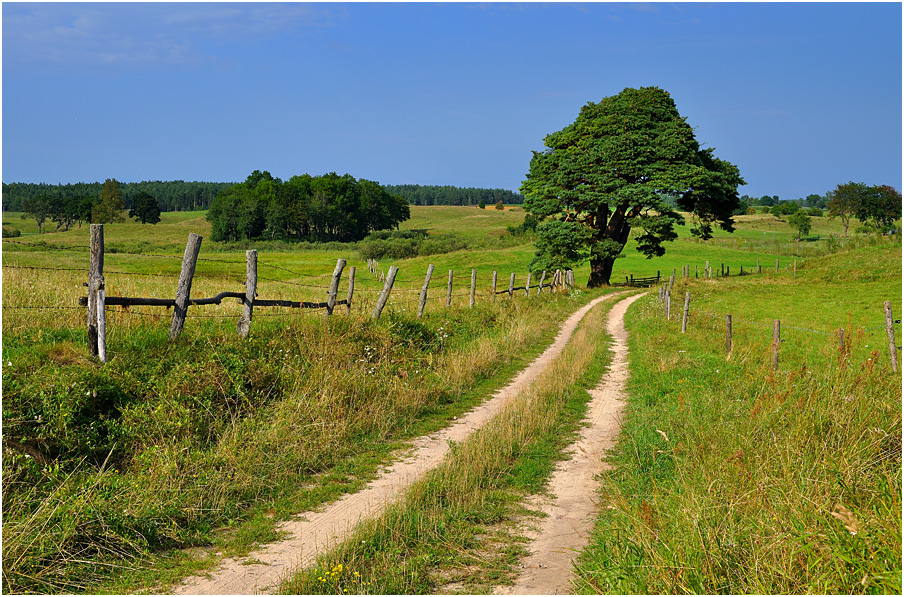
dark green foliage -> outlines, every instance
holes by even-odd
[[[428,237],[424,231],[381,231],[370,234],[366,239],[358,244],[358,251],[364,259],[381,259],[386,258],[401,259],[448,253],[454,251],[468,248],[465,240],[453,234],[437,235]]]
[[[736,166],[713,156],[713,149],[701,149],[694,137],[693,130],[678,112],[674,102],[666,91],[651,87],[638,89],[626,89],[618,95],[585,105],[574,123],[544,139],[547,151],[534,153],[527,178],[521,188],[525,195],[525,209],[539,218],[560,221],[570,225],[537,227],[540,238],[547,234],[557,237],[538,242],[538,260],[576,259],[567,266],[589,259],[591,267],[589,287],[608,284],[614,262],[627,242],[632,228],[644,228],[637,249],[648,257],[662,255],[662,243],[675,238],[674,225],[684,223],[676,208],[692,213],[694,221],[693,234],[706,240],[711,237],[713,224],[727,231],[733,231],[732,213],[740,206],[736,187],[744,183]],[[574,232],[583,228],[588,232],[577,239],[565,241],[566,228]],[[543,257],[546,250],[554,251],[554,255]]]
[[[105,223],[124,222],[125,218],[122,212],[125,210],[125,205],[122,192],[118,182],[114,179],[107,179],[104,184],[101,190],[98,203],[94,205],[91,218],[93,223]]]
[[[22,204],[23,219],[30,218],[36,221],[38,228],[39,234],[43,232],[44,223],[51,215],[53,211],[53,199],[46,195],[40,195],[28,198]]]
[[[788,223],[797,233],[797,240],[800,240],[802,236],[805,236],[809,234],[811,227],[811,218],[802,210],[798,210],[788,218]]]
[[[15,228],[3,226],[2,229],[2,238],[13,238],[21,236],[21,231]]]
[[[383,185],[387,192],[404,197],[411,205],[436,205],[463,206],[474,205],[483,206],[501,201],[506,204],[523,204],[524,197],[518,193],[502,189],[472,188],[464,188],[446,185],[447,186],[406,184],[404,185]]]
[[[332,241],[348,242],[364,239],[371,231],[398,227],[399,223],[411,217],[408,205],[401,197],[389,194],[378,183],[362,179],[358,180],[347,174],[341,176],[335,173],[314,177],[307,174],[293,177],[285,182],[271,176],[269,172],[256,170],[246,180],[221,193],[213,202],[207,216],[212,226],[213,241],[234,241],[245,239]]]
[[[149,181],[126,183],[120,183],[124,196],[126,207],[131,207],[134,196],[141,192],[146,192],[157,199],[163,211],[181,211],[206,210],[219,192],[233,186],[233,182],[188,182],[180,181]],[[22,206],[26,199],[40,195],[45,195],[58,199],[73,197],[92,197],[95,201],[102,190],[103,182],[93,183],[57,184],[33,183],[3,183],[2,204],[3,211],[23,211]],[[82,218],[85,222],[90,218]]]
[[[147,223],[154,224],[160,222],[160,217],[161,211],[157,200],[149,194],[143,191],[139,191],[134,197],[132,201],[132,208],[129,212],[129,217],[137,219],[143,224]]]

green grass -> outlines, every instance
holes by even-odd
[[[882,299],[893,301],[897,315],[901,309],[900,244],[864,248],[809,261],[795,282],[788,273],[681,285],[673,293],[681,297],[687,287],[693,295],[688,334],[680,335],[680,321],[666,321],[655,293],[629,312],[631,364],[630,400],[619,443],[609,457],[615,469],[604,476],[601,493],[603,508],[591,545],[577,564],[580,593],[852,594],[901,592],[901,376],[891,372],[884,330],[869,332],[861,328],[882,322]],[[783,340],[778,371],[771,369],[771,328],[752,324],[782,318]],[[748,324],[735,325],[732,358],[725,358],[724,317],[727,311]],[[830,331],[841,325],[848,326],[848,344],[842,353]],[[711,310],[712,318],[695,310]]]

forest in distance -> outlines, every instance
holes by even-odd
[[[143,192],[157,199],[161,211],[189,211],[208,210],[218,194],[235,186],[237,182],[205,182],[176,180],[163,181],[120,182],[126,207],[131,208],[134,197]],[[524,199],[521,194],[506,189],[494,188],[457,187],[450,185],[433,185],[404,184],[400,185],[381,185],[389,194],[403,196],[411,205],[492,205],[500,201],[506,204],[522,204]],[[103,187],[103,182],[65,184],[27,183],[12,182],[2,184],[2,211],[23,212],[23,201],[40,196],[48,196],[54,198],[87,197],[98,197]]]

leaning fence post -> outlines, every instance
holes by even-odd
[[[688,290],[686,293],[683,311],[682,322],[682,328],[681,332],[686,333],[687,322],[689,310],[690,297],[690,293]]]
[[[379,318],[391,292],[392,287],[399,267],[394,266],[390,266],[388,274],[385,279],[384,285],[372,315],[373,320]]]
[[[257,250],[246,250],[246,289],[245,296],[243,300],[243,313],[239,320],[237,327],[239,335],[243,338],[247,337],[250,331],[250,327],[253,313],[253,302],[256,296],[257,270]]]
[[[104,245],[103,224],[90,224],[90,250],[87,319],[87,327],[89,350],[93,356],[98,356],[99,351],[98,347],[97,308],[97,292],[99,284],[102,284],[103,278]]]
[[[780,320],[774,320],[772,353],[772,369],[777,371],[779,358],[779,350],[781,341],[780,334]]]
[[[434,267],[434,265],[430,264],[427,271],[422,289],[419,297],[419,301],[417,313],[417,317],[421,317],[423,313],[425,306],[427,298],[427,292]]]
[[[190,292],[198,255],[202,241],[202,237],[194,233],[190,233],[184,254],[175,302],[174,311],[169,338],[173,340],[177,339],[182,330],[190,301]]]
[[[732,340],[732,315],[728,314],[726,317],[726,354],[730,356],[732,352],[733,345]]]
[[[546,275],[546,270],[543,270],[540,281],[537,293],[538,295],[542,293],[542,291]]]
[[[446,302],[446,306],[447,308],[451,306],[452,293],[453,281],[453,270],[449,269],[448,282]]]
[[[356,267],[354,266],[350,266],[349,271],[349,285],[346,303],[347,310],[347,314],[350,315],[353,295],[354,290]]]
[[[895,340],[894,326],[894,322],[892,314],[891,305],[890,301],[885,301],[884,305],[885,311],[887,336],[888,336],[890,358],[893,372],[897,372],[897,352]]]
[[[333,273],[328,294],[326,310],[324,317],[327,317],[331,315],[335,305],[338,288],[342,272],[346,264],[345,259],[339,258]]]
[[[472,268],[471,278],[470,297],[470,307],[473,308],[476,302],[476,284],[477,270]]]

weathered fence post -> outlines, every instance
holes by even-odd
[[[349,285],[347,297],[346,302],[347,314],[350,315],[352,306],[352,301],[354,289],[356,268],[355,266],[350,266],[349,271]]]
[[[705,264],[704,273],[704,278],[711,277],[709,261],[707,260]]]
[[[546,270],[543,270],[540,281],[537,294],[541,294],[543,287],[546,275]]]
[[[246,250],[246,287],[245,296],[243,300],[243,313],[238,322],[237,329],[238,333],[242,338],[246,338],[250,332],[250,328],[253,312],[253,302],[256,296],[257,272],[257,250]]]
[[[757,258],[756,268],[758,274],[762,273],[762,271],[759,258]]]
[[[897,352],[895,340],[894,323],[891,307],[891,303],[889,301],[885,301],[884,305],[886,321],[886,326],[892,370],[897,373]]]
[[[328,294],[326,311],[324,316],[327,317],[331,315],[335,305],[339,282],[346,263],[345,259],[339,258],[333,273]]]
[[[105,290],[103,278],[101,276],[97,290],[97,327],[98,341],[97,345],[98,351],[98,357],[101,363],[107,362],[106,351],[106,331],[105,308]]]
[[[190,303],[190,292],[198,255],[202,241],[202,237],[192,232],[189,236],[183,258],[182,266],[175,301],[174,312],[169,337],[170,341],[177,339],[182,330],[187,313],[187,309]]]
[[[532,276],[531,272],[528,272],[525,290],[526,296],[528,296],[529,297],[531,281],[532,280]]]
[[[447,291],[446,304],[447,308],[451,306],[452,291],[453,285],[453,270],[449,270]]]
[[[682,322],[682,328],[681,333],[686,333],[688,315],[689,311],[690,297],[690,293],[688,290],[686,293],[683,311]]]
[[[496,296],[497,282],[497,271],[493,271],[492,280],[492,297],[494,301]]]
[[[670,299],[670,290],[666,290],[666,317],[668,321],[670,318],[670,308],[671,304]]]
[[[476,281],[477,273],[476,269],[472,269],[471,277],[470,298],[470,307],[473,308],[476,303]]]
[[[511,298],[513,297],[514,289],[515,277],[516,275],[513,271],[510,276],[510,279],[508,291],[509,297]]]
[[[425,306],[427,298],[427,293],[434,266],[433,264],[429,264],[424,283],[419,297],[419,301],[417,313],[417,317],[421,317],[423,313]]]
[[[780,270],[779,265],[779,259],[776,259],[776,272],[777,274]]]
[[[726,317],[726,354],[731,356],[733,346],[732,341],[732,315],[728,314]]]
[[[772,353],[772,369],[777,371],[779,359],[779,352],[781,340],[780,335],[780,320],[774,320]]]
[[[796,279],[797,260],[795,258],[793,268],[793,278]]]
[[[390,266],[388,274],[385,279],[384,285],[372,315],[373,320],[379,318],[391,292],[398,269],[396,266]]]
[[[675,274],[673,273],[669,280],[668,289],[670,292],[673,287],[674,282],[675,278]]]
[[[87,329],[89,349],[93,356],[98,356],[99,350],[98,344],[97,309],[97,289],[103,282],[104,243],[103,224],[90,224],[90,252],[87,313]]]

